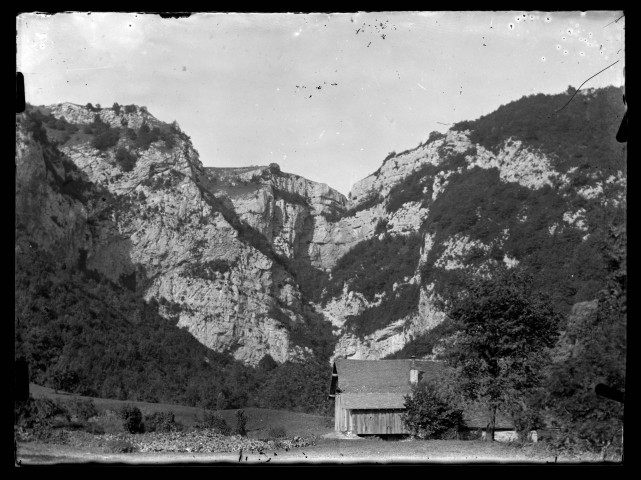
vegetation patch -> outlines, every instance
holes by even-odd
[[[361,292],[369,301],[375,301],[376,294],[385,293],[389,299],[393,294],[393,287],[395,283],[401,283],[413,276],[419,259],[422,240],[419,234],[397,236],[387,235],[382,239],[376,237],[359,243],[341,257],[331,272],[331,279],[324,288],[323,299],[327,299],[338,296],[342,293],[344,283],[348,284],[350,290]]]
[[[358,315],[351,315],[346,318],[345,326],[349,331],[362,338],[369,334],[386,327],[392,323],[413,313],[417,312],[420,290],[420,286],[416,284],[400,285],[391,297],[385,297],[380,305],[369,308]]]
[[[622,87],[610,87],[580,93],[561,111],[556,112],[570,100],[576,89],[570,86],[566,92],[555,95],[535,94],[523,97],[516,101],[500,107],[495,111],[476,120],[459,122],[452,127],[456,131],[470,130],[470,140],[496,152],[508,138],[518,139],[531,146],[551,155],[556,169],[565,173],[569,168],[586,166],[593,169],[620,170],[625,168],[625,160],[622,154],[622,145],[616,141],[616,134],[626,107],[621,100],[623,92]]]
[[[434,347],[438,345],[441,340],[453,334],[457,331],[456,325],[450,319],[446,318],[440,323],[428,331],[419,335],[411,340],[401,349],[385,357],[385,359],[408,359],[412,357],[423,358],[434,354]]]

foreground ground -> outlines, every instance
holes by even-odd
[[[566,457],[557,457],[535,446],[518,449],[507,444],[475,441],[422,441],[418,440],[386,441],[375,439],[342,439],[322,438],[313,446],[283,450],[267,450],[260,454],[256,452],[244,452],[239,463],[239,452],[227,453],[193,453],[187,452],[110,454],[90,449],[30,442],[18,444],[18,459],[21,465],[82,464],[92,463],[109,464],[155,465],[170,464],[295,464],[318,463],[343,464],[358,463],[376,464],[439,463],[472,464],[477,463],[528,464],[600,462],[598,456]]]

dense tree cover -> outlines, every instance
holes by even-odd
[[[531,291],[529,277],[517,269],[496,269],[490,278],[479,278],[471,280],[466,291],[451,302],[448,316],[459,326],[454,341],[450,343],[444,356],[457,370],[457,381],[460,394],[471,401],[477,402],[487,409],[489,418],[488,437],[493,439],[497,410],[509,412],[515,419],[535,421],[537,416],[531,414],[528,402],[539,390],[543,382],[545,365],[550,362],[549,349],[554,346],[558,336],[558,327],[561,317],[554,309],[549,299]],[[523,422],[521,434],[529,430],[527,422]]]
[[[422,280],[424,284],[434,282],[437,293],[443,294],[453,289],[460,289],[466,272],[448,272],[433,265],[443,252],[447,239],[458,234],[493,246],[487,252],[474,248],[463,262],[472,268],[490,260],[501,262],[505,255],[518,260],[522,267],[531,271],[534,290],[549,292],[557,309],[565,312],[576,302],[593,299],[602,285],[606,272],[605,265],[599,252],[606,243],[604,218],[622,215],[620,208],[605,206],[598,202],[578,202],[576,193],[567,196],[548,186],[533,190],[513,182],[502,182],[497,169],[481,169],[476,167],[463,173],[451,175],[448,187],[432,204],[428,221],[422,228],[433,236],[434,245],[423,267]],[[587,231],[582,231],[564,221],[564,212],[575,212],[580,208],[585,208]],[[500,237],[502,245],[495,244]]]
[[[423,333],[412,339],[401,349],[385,357],[385,359],[407,359],[413,356],[417,358],[422,358],[430,356],[434,353],[433,349],[445,338],[452,335],[456,332],[457,328],[456,324],[446,317],[443,321],[427,332]]]
[[[129,400],[175,403],[215,409],[219,393],[224,393],[227,408],[250,406],[278,408],[279,403],[265,398],[276,399],[275,389],[282,387],[277,378],[286,378],[290,388],[308,389],[305,396],[292,398],[297,410],[316,413],[327,397],[326,385],[329,369],[326,363],[309,365],[282,365],[269,369],[255,369],[236,361],[228,355],[215,352],[202,345],[187,331],[176,326],[176,320],[167,320],[158,313],[159,305],[154,301],[146,302],[137,297],[135,292],[108,281],[95,272],[84,274],[69,268],[60,271],[53,258],[43,251],[31,250],[22,243],[24,252],[16,258],[15,289],[15,354],[26,358],[29,364],[30,381],[80,394]],[[304,368],[305,376],[293,378],[289,375]],[[267,398],[263,394],[267,387],[273,392]],[[281,369],[290,373],[282,377]]]
[[[402,182],[392,187],[388,195],[386,206],[386,211],[391,214],[401,208],[405,203],[421,201],[421,207],[426,207],[431,203],[432,189],[432,177],[439,171],[439,167],[429,164],[423,166],[403,180]]]
[[[420,287],[416,284],[400,285],[390,296],[384,298],[381,304],[367,309],[357,315],[350,315],[346,317],[345,328],[361,338],[387,326],[396,321],[417,312],[420,292]]]
[[[333,406],[333,402],[328,396],[331,369],[327,362],[313,360],[303,363],[287,362],[272,370],[268,378],[262,385],[260,406],[272,408],[303,412],[308,411],[313,411],[319,414],[327,415],[331,413]]]
[[[395,283],[400,284],[410,279],[414,274],[419,259],[422,240],[418,233],[408,235],[387,235],[381,239],[377,237],[360,242],[341,257],[331,271],[331,278],[324,288],[323,299],[339,296],[343,290],[343,286],[347,282],[350,290],[362,293],[370,301],[374,301],[377,294],[386,293],[389,299],[393,296]]]
[[[505,140],[511,137],[518,139],[551,155],[556,169],[564,172],[575,166],[611,170],[624,168],[621,153],[623,146],[617,142],[615,137],[625,111],[625,106],[622,101],[623,88],[612,86],[579,93],[565,108],[557,112],[571,97],[575,90],[568,89],[565,93],[554,95],[537,94],[530,95],[500,107],[495,111],[476,120],[456,123],[452,128],[456,130],[470,130],[472,142],[478,143],[489,149],[497,150]]]
[[[573,325],[565,325],[565,335],[572,340],[570,351],[561,344],[556,350],[562,359],[551,366],[548,380],[546,404],[553,415],[553,423],[561,428],[563,439],[575,445],[598,449],[613,445],[621,447],[624,409],[623,405],[613,400],[598,396],[595,392],[595,386],[600,383],[607,385],[622,392],[626,391],[627,315],[627,239],[625,223],[610,225],[611,242],[602,252],[608,267],[609,274],[605,288],[599,292],[597,308],[595,314]]]
[[[399,183],[393,186],[386,198],[386,211],[391,214],[401,208],[405,203],[412,202],[420,202],[420,206],[424,208],[430,206],[432,202],[433,186],[434,177],[438,173],[447,169],[455,170],[460,167],[465,166],[466,162],[465,157],[469,155],[473,156],[476,152],[476,148],[471,148],[465,152],[441,152],[442,159],[439,165],[426,164],[422,166]]]

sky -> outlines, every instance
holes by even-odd
[[[68,101],[83,105],[89,102],[109,108],[114,103],[144,105],[159,121],[176,122],[190,136],[204,166],[237,167],[278,163],[282,170],[327,184],[346,195],[354,183],[375,171],[390,152],[411,149],[427,139],[432,131],[444,132],[455,122],[475,119],[524,96],[538,93],[557,94],[572,86],[576,88],[595,73],[618,62],[584,84],[583,89],[623,84],[625,56],[623,11],[572,12],[513,11],[302,13],[196,13],[187,18],[163,18],[156,14],[130,13],[77,12],[53,14],[24,13],[17,17],[17,70],[24,74],[26,101],[36,106]]]

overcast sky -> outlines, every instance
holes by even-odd
[[[26,101],[37,106],[65,101],[109,107],[114,103],[145,105],[152,114],[164,122],[176,120],[192,140],[204,166],[245,166],[278,163],[282,170],[327,184],[347,195],[352,184],[376,170],[389,152],[407,150],[426,140],[432,130],[446,131],[451,123],[478,118],[511,101],[533,93],[561,93],[570,85],[576,87],[612,62],[619,62],[588,82],[584,88],[623,84],[625,18],[622,11],[554,12],[401,12],[308,14],[195,14],[188,18],[163,19],[159,15],[114,13],[23,14],[17,18],[17,69],[25,75]]]

